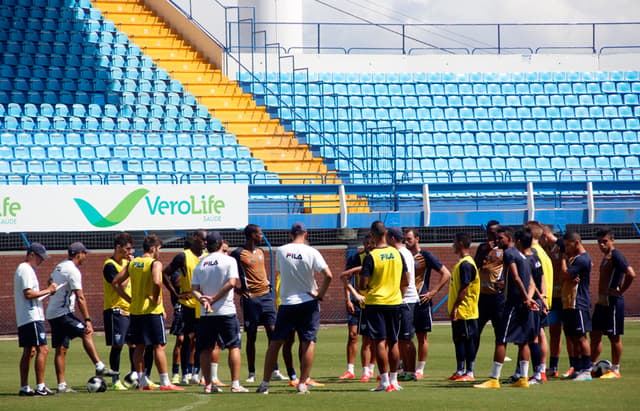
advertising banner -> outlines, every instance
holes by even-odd
[[[5,186],[0,189],[0,232],[55,231],[95,231],[150,230],[233,228],[242,228],[248,223],[248,184],[189,184],[185,185],[158,185],[88,186]]]

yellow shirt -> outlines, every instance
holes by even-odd
[[[552,302],[554,279],[554,270],[553,263],[551,259],[547,254],[544,249],[540,244],[536,244],[531,246],[536,251],[542,265],[543,272],[545,285],[546,289],[546,301],[547,307],[551,307]]]
[[[193,272],[202,257],[206,255],[204,252],[201,256],[197,256],[189,249],[184,250],[185,260],[185,266],[183,269],[179,280],[180,292],[185,293],[192,291],[192,284]],[[192,295],[186,299],[182,298],[177,301],[183,305],[195,309],[199,308],[198,300]]]
[[[368,285],[366,290],[365,305],[398,305],[402,304],[401,280],[406,270],[406,266],[399,251],[394,247],[389,246],[382,248],[375,248],[363,259],[363,267],[360,275],[369,277]]]
[[[479,318],[478,302],[480,291],[480,277],[475,262],[471,256],[465,256],[459,260],[453,269],[449,285],[448,306],[448,312],[451,313],[454,305],[458,297],[461,288],[463,288],[460,280],[460,267],[462,263],[466,262],[472,265],[475,271],[474,278],[468,286],[466,295],[457,308],[459,318],[466,320],[475,319]]]
[[[104,304],[103,309],[105,310],[117,308],[126,312],[130,310],[129,303],[120,296],[116,291],[114,286],[103,277]],[[105,260],[103,267],[109,264],[113,264],[118,273],[122,270],[126,263],[126,259],[124,259],[119,263],[111,258]],[[131,289],[130,282],[128,280],[124,290],[127,295],[131,296]]]
[[[128,272],[130,277],[131,291],[131,301],[130,308],[131,314],[137,315],[148,314],[164,314],[164,308],[162,298],[162,291],[160,292],[158,304],[154,304],[150,298],[153,292],[154,285],[152,275],[152,265],[155,259],[151,257],[137,257],[128,265]]]

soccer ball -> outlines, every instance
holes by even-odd
[[[138,385],[138,378],[137,373],[135,374],[132,372],[129,373],[124,376],[124,383],[127,388],[136,388]]]
[[[606,360],[599,360],[593,367],[592,371],[594,378],[598,378],[610,371],[612,368],[612,364],[610,361]]]
[[[88,392],[93,393],[100,392],[104,392],[108,389],[107,388],[106,382],[102,378],[98,376],[95,376],[90,378],[87,382],[87,388]]]

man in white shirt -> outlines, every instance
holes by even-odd
[[[212,383],[211,372],[211,367],[213,360],[213,351],[218,341],[222,347],[229,349],[229,361],[232,383],[231,392],[249,392],[239,384],[239,378],[241,363],[240,349],[241,345],[239,321],[237,317],[233,291],[236,286],[239,277],[236,260],[225,253],[222,248],[223,240],[219,232],[215,231],[208,233],[206,240],[209,254],[201,260],[193,272],[192,283],[192,292],[194,296],[200,303],[200,318],[197,324],[196,333],[197,348],[200,352],[200,365],[205,381],[204,393],[221,392],[222,388]]]
[[[58,393],[76,392],[67,385],[65,377],[66,355],[71,339],[79,336],[82,340],[84,349],[96,367],[96,376],[112,376],[118,374],[106,366],[99,358],[93,339],[93,329],[88,309],[88,305],[82,289],[82,276],[79,268],[87,258],[88,251],[82,243],[76,242],[70,245],[68,249],[68,258],[57,265],[51,276],[51,281],[58,284],[57,292],[51,296],[46,313],[46,317],[50,324],[52,337],[52,345],[55,349],[55,366],[58,383]],[[74,315],[76,301],[85,322],[83,322]]]
[[[307,228],[303,223],[297,222],[292,225],[290,233],[291,242],[279,248],[277,255],[276,267],[281,279],[280,286],[281,303],[277,314],[274,332],[266,355],[263,380],[257,390],[258,393],[268,394],[269,381],[276,363],[279,350],[287,338],[292,332],[297,331],[300,344],[299,352],[301,361],[301,373],[297,389],[297,393],[308,393],[306,381],[309,377],[314,357],[314,349],[320,322],[319,301],[322,301],[332,279],[332,273],[319,251],[306,244],[307,234]],[[319,273],[324,277],[319,289],[314,276],[315,271]]]
[[[35,272],[35,267],[39,266],[44,260],[49,258],[45,248],[42,244],[34,242],[30,245],[24,262],[19,265],[15,272],[14,279],[14,297],[19,346],[24,349],[20,361],[20,379],[21,387],[19,391],[19,396],[44,396],[51,395],[55,393],[46,387],[44,380],[46,361],[49,350],[47,343],[42,300],[45,296],[55,294],[56,284],[52,282],[46,289],[40,291],[38,279]],[[36,383],[35,391],[28,385],[28,377],[31,360],[36,355],[35,363]]]

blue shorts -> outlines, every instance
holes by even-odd
[[[364,337],[370,337],[370,335],[367,323],[366,316],[366,309],[362,308],[360,310],[360,319],[358,331],[359,334]]]
[[[52,344],[53,349],[62,346],[68,349],[71,339],[84,336],[85,330],[85,324],[72,314],[69,313],[60,317],[48,320],[51,326]]]
[[[276,318],[274,331],[272,335],[272,340],[285,340],[292,332],[297,331],[299,341],[316,342],[320,323],[320,311],[317,299],[303,303],[292,305],[280,305]]]
[[[478,308],[479,308],[478,329],[478,335],[480,335],[487,322],[490,321],[494,330],[495,341],[500,343],[503,339],[505,327],[504,322],[504,316],[505,298],[503,293],[493,294],[483,294],[481,293],[479,297]]]
[[[624,298],[616,296],[608,296],[608,305],[595,304],[595,307],[592,320],[592,328],[610,336],[620,335],[624,335]]]
[[[432,306],[431,301],[425,304],[417,303],[414,310],[414,328],[417,333],[424,333],[432,331]]]
[[[548,326],[548,320],[547,322],[548,315],[543,312],[541,308],[542,306],[542,301],[538,299],[535,299],[535,301],[538,305],[539,308],[540,306],[540,310],[536,312],[533,313],[537,314],[533,316],[535,323],[536,329],[540,330],[541,329]]]
[[[130,326],[131,342],[134,344],[142,344],[146,346],[153,345],[166,345],[166,333],[163,316],[162,314],[153,314],[133,315],[132,313],[131,317]]]
[[[561,297],[553,297],[552,300],[552,305],[547,317],[547,321],[549,325],[560,324],[562,323],[562,301]]]
[[[362,309],[360,307],[358,303],[353,303],[354,307],[354,314],[347,312],[347,322],[348,326],[358,326],[358,329],[360,324],[361,318]]]
[[[106,345],[120,347],[124,346],[129,340],[130,315],[121,315],[120,309],[114,309],[103,310],[104,328]]]
[[[197,321],[196,314],[196,309],[181,304],[182,318],[182,335],[188,335],[196,332]]]
[[[566,336],[576,336],[581,337],[592,330],[591,319],[589,311],[577,309],[564,309],[562,313],[563,330]]]
[[[414,314],[416,303],[404,303],[400,306],[401,308],[401,318],[399,334],[399,339],[404,340],[411,340],[415,334],[414,321]]]
[[[196,338],[196,343],[199,350],[213,348],[217,342],[222,349],[229,348],[241,348],[240,327],[236,314],[230,315],[204,316],[199,319],[197,327]]]
[[[242,298],[243,319],[244,323],[244,330],[248,332],[256,332],[259,325],[268,326],[273,326],[276,322],[276,313],[274,301],[270,292],[262,296],[250,298]]]
[[[514,343],[519,345],[531,342],[539,335],[539,321],[535,320],[539,315],[537,311],[532,311],[523,305],[513,306],[505,304],[504,331],[503,343]]]
[[[179,303],[174,304],[173,318],[170,330],[170,334],[177,336],[182,336],[184,333],[183,309],[183,305]]]
[[[23,325],[18,328],[18,339],[19,347],[34,347],[47,345],[46,330],[44,321],[35,321]]]
[[[397,342],[398,338],[401,319],[401,305],[371,305],[365,307],[365,314],[367,325],[368,333],[372,340],[386,340],[393,343]]]
[[[468,320],[460,319],[452,322],[452,333],[453,341],[476,340],[478,337],[478,328],[477,319],[470,319]]]

